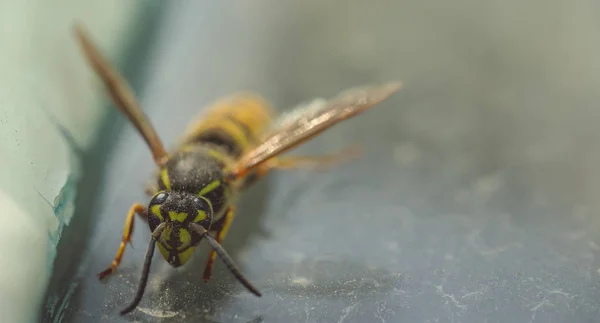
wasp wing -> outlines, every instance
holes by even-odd
[[[290,114],[283,116],[276,129],[269,133],[261,143],[244,154],[235,164],[230,173],[237,178],[243,176],[266,161],[289,150],[311,138],[318,135],[334,125],[340,122],[364,112],[386,99],[402,87],[402,83],[396,82],[377,86],[373,85],[354,88],[344,91],[334,98],[327,101],[323,100],[315,100],[307,105],[301,110],[296,109]]]
[[[132,90],[127,82],[108,61],[85,33],[83,26],[76,24],[73,29],[88,62],[101,79],[109,92],[116,106],[130,121],[137,129],[148,145],[152,153],[154,160],[157,165],[163,164],[166,160],[167,154],[162,143],[155,130],[148,118],[142,110]]]

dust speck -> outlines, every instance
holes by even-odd
[[[178,312],[168,311],[164,311],[146,308],[144,308],[138,307],[138,310],[148,315],[159,318],[168,318],[173,317],[179,314]]]
[[[307,286],[311,284],[312,282],[311,280],[305,277],[299,276],[295,277],[293,277],[291,281],[294,284],[303,286]]]

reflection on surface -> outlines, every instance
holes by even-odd
[[[190,264],[177,271],[155,260],[149,288],[141,305],[146,310],[118,319],[116,311],[133,297],[149,232],[139,225],[118,274],[102,284],[93,275],[115,256],[126,209],[135,201],[145,201],[142,187],[152,170],[150,155],[131,127],[124,130],[107,165],[105,187],[99,199],[89,262],[67,311],[65,322],[157,322],[246,322],[260,318],[265,322],[581,322],[594,321],[600,313],[600,264],[599,175],[598,76],[591,68],[600,53],[594,41],[595,19],[586,5],[559,5],[539,0],[524,4],[520,1],[480,2],[465,0],[449,2],[387,1],[377,4],[347,0],[344,7],[317,0],[282,4],[273,0],[245,2],[178,2],[171,6],[155,51],[152,70],[142,102],[167,143],[174,142],[191,116],[217,97],[241,89],[255,90],[271,99],[280,110],[316,96],[328,97],[344,87],[399,78],[407,85],[398,95],[361,117],[343,124],[299,149],[297,154],[316,154],[333,151],[358,140],[366,150],[362,160],[325,173],[297,171],[275,173],[244,197],[240,211],[223,245],[265,296],[257,298],[245,291],[218,262],[214,279],[206,284],[200,279],[207,248],[200,248]],[[556,17],[572,22],[557,25]]]

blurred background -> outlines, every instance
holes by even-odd
[[[172,269],[156,254],[148,288],[139,309],[121,318],[117,312],[134,297],[150,232],[139,220],[133,239],[117,272],[103,283],[95,275],[109,265],[119,245],[126,213],[132,202],[148,203],[143,190],[154,169],[150,154],[137,132],[117,113],[111,110],[102,129],[103,135],[84,160],[84,174],[73,220],[61,239],[53,276],[42,312],[46,321],[81,322],[596,322],[600,310],[600,212],[599,129],[600,42],[598,4],[592,1],[391,1],[198,1],[156,2],[118,65],[131,81],[143,105],[166,144],[174,145],[190,120],[219,97],[240,90],[257,91],[282,112],[315,97],[331,97],[344,88],[401,79],[405,88],[369,113],[342,124],[293,152],[300,154],[319,154],[333,151],[359,141],[366,152],[360,160],[324,173],[303,171],[275,172],[241,198],[236,219],[223,245],[264,295],[259,299],[246,292],[217,260],[215,277],[206,285],[201,278],[208,249],[204,245],[184,268]]]

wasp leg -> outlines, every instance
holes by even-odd
[[[124,228],[123,237],[116,255],[110,266],[105,270],[98,274],[99,279],[102,279],[107,276],[114,272],[119,265],[123,256],[125,249],[126,245],[130,240],[133,232],[134,226],[135,215],[137,214],[143,218],[147,217],[147,212],[144,206],[140,205],[142,204],[134,203],[130,209],[127,216]]]
[[[225,215],[220,221],[216,223],[216,234],[215,239],[219,244],[223,240],[226,235],[231,224],[235,216],[234,207],[230,206],[227,210]],[[211,250],[208,257],[203,275],[205,282],[209,280],[212,275],[212,271],[216,257],[216,252],[213,250]]]
[[[275,169],[299,169],[324,170],[359,157],[361,153],[361,148],[357,145],[351,145],[336,153],[327,155],[315,156],[302,156],[280,157],[276,157],[260,166],[255,170],[243,177],[243,184],[241,185],[241,189],[247,189],[259,180],[266,176],[269,172]]]
[[[298,169],[325,170],[354,159],[361,155],[361,150],[359,145],[351,145],[335,153],[326,155],[316,156],[301,156],[279,157],[274,158],[259,167],[255,173],[248,177],[253,182],[267,175],[272,169]]]

